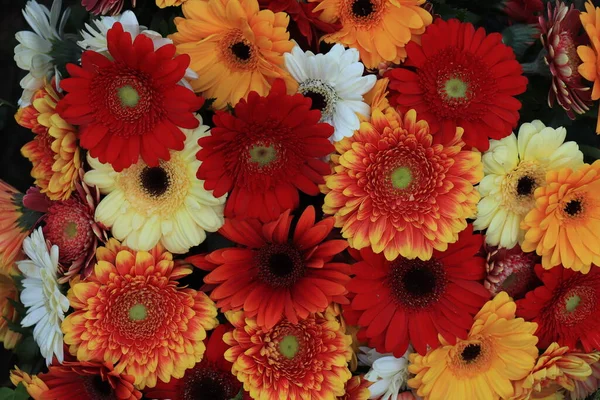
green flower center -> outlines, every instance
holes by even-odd
[[[408,167],[400,167],[393,170],[390,176],[391,181],[394,188],[399,189],[404,189],[409,186],[413,179],[411,171]]]
[[[123,106],[130,107],[134,107],[138,105],[139,99],[139,94],[131,85],[126,85],[118,89],[118,95],[120,99]]]
[[[64,231],[65,236],[71,239],[76,237],[77,233],[77,225],[76,223],[71,221],[72,222],[68,222],[65,226]]]
[[[581,298],[577,295],[573,295],[566,299],[565,306],[568,313],[573,312],[579,305],[581,301]]]
[[[130,320],[135,321],[141,321],[146,319],[147,315],[147,309],[145,305],[138,303],[137,303],[129,309],[129,316]]]
[[[267,165],[273,161],[277,158],[277,152],[275,148],[271,145],[270,146],[256,145],[251,148],[249,152],[250,156],[250,161],[254,163],[258,164],[258,166],[263,167]]]
[[[444,90],[446,95],[447,96],[454,99],[460,98],[461,99],[466,97],[468,89],[468,84],[465,82],[457,78],[454,78],[447,80],[444,86]]]
[[[294,358],[297,353],[299,349],[299,345],[297,337],[293,335],[287,335],[280,341],[279,346],[279,351],[282,355],[288,359]]]

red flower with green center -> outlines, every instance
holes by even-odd
[[[397,357],[402,357],[410,342],[419,354],[426,354],[428,347],[436,348],[440,345],[438,334],[451,344],[456,343],[456,338],[465,339],[473,321],[473,317],[489,297],[489,293],[480,282],[485,277],[485,259],[477,255],[483,243],[482,235],[473,235],[471,224],[467,229],[460,233],[458,243],[450,244],[445,252],[434,251],[432,258],[426,261],[399,257],[393,261],[387,261],[383,254],[374,254],[370,248],[352,252],[359,262],[351,267],[355,276],[347,286],[350,293],[355,294],[349,307],[353,312],[347,314],[347,324],[360,326],[359,339],[366,340],[381,353],[392,353]]]
[[[186,260],[202,269],[211,271],[203,280],[214,288],[210,295],[222,312],[244,310],[248,317],[255,317],[259,326],[269,329],[285,317],[293,323],[308,317],[310,313],[324,311],[331,302],[347,303],[345,285],[349,280],[349,265],[332,261],[333,257],[343,251],[349,245],[343,240],[325,240],[333,228],[333,218],[327,218],[315,224],[315,209],[310,205],[300,217],[290,238],[292,219],[289,210],[283,213],[277,220],[264,224],[254,220],[227,220],[219,232],[229,239],[245,247],[220,249],[205,256],[193,256]]]
[[[255,92],[250,93],[247,100],[242,99],[235,107],[233,115],[218,110],[213,120],[216,126],[211,131],[211,135],[200,139],[198,143],[202,149],[198,152],[197,157],[202,163],[197,172],[197,177],[205,181],[205,189],[212,190],[215,197],[219,197],[231,191],[225,207],[225,217],[259,218],[264,222],[276,219],[285,209],[295,209],[299,203],[299,190],[312,196],[319,194],[318,184],[324,183],[323,175],[330,173],[330,166],[320,159],[331,153],[335,149],[328,139],[333,133],[333,127],[326,123],[319,123],[321,116],[320,110],[311,110],[311,100],[299,94],[287,96],[284,80],[276,80],[267,96],[262,98]]]
[[[599,268],[593,268],[586,274],[559,266],[545,271],[539,263],[534,270],[544,285],[527,293],[525,298],[517,301],[517,316],[539,324],[535,334],[539,339],[538,347],[542,349],[546,348],[553,342],[557,342],[562,346],[568,346],[572,349],[583,347],[586,353],[600,349],[600,288],[600,272]]]
[[[159,159],[170,160],[169,149],[180,150],[184,148],[185,135],[180,128],[195,129],[199,124],[193,113],[203,105],[203,99],[199,98],[190,90],[177,84],[183,77],[190,61],[188,55],[175,56],[175,45],[165,45],[155,51],[152,39],[139,34],[132,43],[131,34],[124,32],[121,23],[115,23],[107,34],[108,50],[112,59],[93,51],[87,51],[82,54],[81,67],[68,63],[67,69],[71,77],[61,81],[61,87],[69,93],[58,104],[58,111],[67,122],[82,126],[80,132],[80,145],[103,163],[110,163],[117,172],[137,162],[140,156],[150,166],[158,166]]]
[[[411,41],[406,47],[407,59],[404,65],[415,69],[396,68],[386,74],[390,79],[391,101],[402,113],[414,108],[420,117],[428,121],[437,143],[445,143],[454,137],[457,125],[464,128],[463,140],[469,145],[485,152],[489,147],[489,138],[500,139],[509,135],[518,122],[521,103],[513,97],[526,91],[527,81],[512,49],[502,43],[502,35],[498,33],[486,35],[483,28],[475,29],[471,23],[462,23],[455,19],[447,21],[437,19],[421,38],[421,45]]]
[[[228,325],[218,325],[206,341],[206,350],[203,360],[194,367],[186,372],[184,377],[180,379],[171,379],[168,383],[158,382],[156,387],[145,390],[145,397],[155,399],[200,400],[204,399],[211,400],[229,400],[233,399],[250,400],[248,393],[242,390],[242,383],[231,373],[232,363],[224,359],[224,352],[231,347],[223,341],[223,335],[233,329]],[[236,397],[241,393],[241,397]]]

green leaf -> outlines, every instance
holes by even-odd
[[[0,107],[7,106],[14,108],[16,108],[16,106],[8,101],[3,99],[0,99]]]
[[[3,317],[7,322],[8,329],[11,331],[25,335],[27,335],[31,334],[31,329],[22,327],[21,325],[10,320],[3,316]]]
[[[580,144],[579,147],[582,152],[584,156],[588,157],[593,160],[597,160],[600,159],[600,149],[589,145]]]
[[[15,347],[15,352],[20,362],[34,364],[38,361],[37,360],[41,355],[37,344],[32,336],[27,336]]]
[[[30,398],[29,394],[22,383],[18,384],[15,390],[9,388],[3,387],[5,388],[0,388],[0,400],[25,400]]]

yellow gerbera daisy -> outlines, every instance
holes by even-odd
[[[500,140],[490,140],[490,149],[483,154],[484,177],[478,187],[482,198],[478,205],[478,216],[474,223],[474,229],[479,230],[487,229],[486,242],[491,245],[511,248],[523,241],[525,232],[520,227],[520,223],[524,217],[535,205],[534,193],[537,188],[546,185],[546,172],[566,167],[575,168],[583,165],[583,155],[575,142],[564,142],[567,131],[563,128],[554,129],[546,126],[538,119],[530,123],[525,123],[520,127],[518,137],[513,134]]]
[[[526,322],[521,318],[515,318],[516,305],[505,292],[501,292],[492,300],[487,302],[475,317],[474,323],[466,340],[457,340],[456,345],[451,345],[440,336],[442,347],[430,351],[424,356],[414,353],[410,355],[409,371],[417,376],[407,381],[410,387],[417,389],[417,394],[427,400],[460,400],[469,399],[486,400],[507,399],[514,395],[513,382],[525,378],[533,368],[538,354],[536,345],[538,338],[533,334],[537,328],[537,323]]]
[[[196,154],[200,149],[197,143],[199,138],[210,135],[209,128],[200,121],[200,126],[194,130],[181,129],[187,135],[183,151],[171,151],[169,161],[161,161],[158,167],[150,167],[142,160],[120,172],[115,172],[110,164],[103,164],[88,154],[88,162],[93,169],[85,174],[84,181],[99,188],[102,193],[107,195],[96,208],[95,219],[111,229],[114,237],[130,248],[140,251],[148,251],[160,242],[171,253],[184,253],[205,240],[207,232],[215,232],[224,224],[223,214],[226,195],[216,198],[208,191],[204,189],[204,181],[197,179],[196,174],[201,162],[196,159]]]
[[[406,57],[405,45],[412,40],[419,40],[419,36],[424,32],[426,27],[432,23],[432,16],[426,10],[420,7],[426,0],[312,0],[321,2],[313,11],[323,11],[319,18],[327,22],[334,22],[338,19],[342,26],[341,30],[324,36],[323,40],[342,44],[359,50],[361,60],[368,69],[377,68],[380,63],[385,61],[395,63],[403,61]]]
[[[274,13],[269,10],[259,10],[258,0],[187,0],[182,7],[185,18],[175,18],[177,33],[170,36],[180,53],[188,54],[191,58],[190,68],[198,74],[198,78],[191,82],[193,89],[208,98],[215,98],[214,107],[222,110],[229,103],[233,106],[251,91],[255,91],[262,96],[267,95],[274,80],[279,77],[286,79],[290,93],[296,90],[295,82],[282,67],[284,63],[283,53],[291,51],[295,44],[289,40],[287,29],[289,21],[288,15],[282,12]]]

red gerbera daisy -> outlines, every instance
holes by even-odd
[[[393,352],[395,357],[402,357],[410,342],[419,354],[425,354],[429,346],[436,349],[439,345],[438,333],[453,345],[457,338],[465,339],[473,321],[473,317],[490,296],[480,281],[485,277],[485,259],[477,255],[483,243],[482,235],[474,235],[471,224],[467,229],[460,233],[458,242],[451,244],[445,252],[434,251],[432,259],[425,261],[418,259],[410,260],[401,256],[390,262],[381,254],[375,254],[369,247],[353,253],[359,261],[351,267],[355,276],[347,286],[349,292],[356,294],[349,308],[360,313],[348,313],[348,324],[360,326],[359,339],[369,339],[369,345],[381,353]]]
[[[538,347],[543,349],[549,346],[552,342],[557,342],[562,346],[568,346],[572,349],[583,347],[586,352],[600,349],[600,294],[600,269],[594,267],[586,274],[557,266],[549,270],[544,270],[539,263],[534,270],[544,285],[527,293],[525,298],[517,301],[517,316],[539,324],[535,334],[539,339]]]
[[[489,138],[500,139],[509,135],[518,122],[521,103],[513,97],[526,91],[527,81],[512,49],[502,43],[502,35],[498,33],[486,34],[483,28],[475,29],[471,23],[462,23],[455,19],[447,21],[438,19],[428,27],[419,44],[412,42],[406,46],[407,56],[406,66],[416,67],[416,71],[406,68],[397,68],[385,74],[390,78],[391,100],[403,113],[414,108],[418,115],[429,122],[435,141],[444,143],[454,137],[457,125],[464,128],[463,141],[483,152],[489,148]]]
[[[187,370],[184,377],[180,379],[172,379],[167,383],[159,381],[155,388],[145,390],[145,396],[154,399],[166,399],[189,400],[208,399],[213,400],[250,399],[248,393],[242,390],[242,384],[232,373],[232,363],[224,359],[224,353],[230,346],[223,341],[223,335],[227,332],[234,330],[232,326],[223,324],[215,328],[210,337],[206,341],[206,350],[203,360],[196,364],[194,368]],[[242,397],[235,397],[242,392]]]
[[[294,324],[300,319],[305,319],[311,313],[324,311],[331,302],[347,303],[345,285],[349,280],[349,265],[331,261],[335,255],[343,251],[349,245],[343,240],[324,241],[333,228],[334,218],[327,218],[315,224],[315,209],[309,205],[299,219],[290,239],[292,218],[288,209],[277,220],[264,224],[254,220],[227,220],[219,232],[225,237],[247,248],[226,248],[217,250],[205,256],[191,257],[187,260],[200,268],[211,271],[203,280],[208,284],[218,285],[210,295],[222,312],[244,310],[248,318],[256,317],[258,325],[270,329],[284,317]]]
[[[189,56],[181,55],[174,58],[175,46],[165,45],[155,51],[152,40],[144,35],[138,35],[132,43],[131,34],[124,32],[121,23],[115,23],[107,35],[108,50],[112,59],[93,51],[87,51],[82,54],[81,67],[68,63],[67,69],[71,77],[61,81],[61,87],[69,92],[59,103],[57,109],[65,120],[76,125],[82,125],[80,132],[80,144],[103,163],[110,163],[117,172],[137,162],[140,156],[150,166],[158,166],[159,159],[169,160],[169,149],[183,150],[185,135],[179,128],[195,129],[199,123],[192,113],[203,105],[203,99],[196,96],[191,90],[177,84],[183,77],[190,61]]]
[[[320,20],[319,15],[323,12],[314,12],[314,8],[320,3],[314,3],[300,2],[296,0],[259,0],[259,5],[274,12],[286,12],[294,22],[300,34],[305,38],[309,46],[315,44],[322,33],[331,33],[341,29],[341,22],[330,23]]]
[[[255,92],[249,93],[247,101],[242,99],[235,107],[235,116],[218,110],[213,120],[216,126],[211,130],[211,135],[202,138],[197,142],[202,148],[196,156],[202,163],[196,176],[205,181],[205,189],[212,190],[215,197],[220,197],[231,190],[225,209],[225,217],[243,216],[250,218],[259,218],[264,222],[276,219],[285,209],[295,209],[299,202],[298,190],[313,196],[319,193],[318,185],[324,182],[323,175],[330,172],[330,166],[320,159],[331,153],[335,149],[328,139],[333,133],[333,127],[326,123],[319,123],[321,116],[320,110],[311,110],[311,99],[298,94],[292,96],[286,95],[285,81],[278,79],[273,85],[268,96],[262,98]]]

